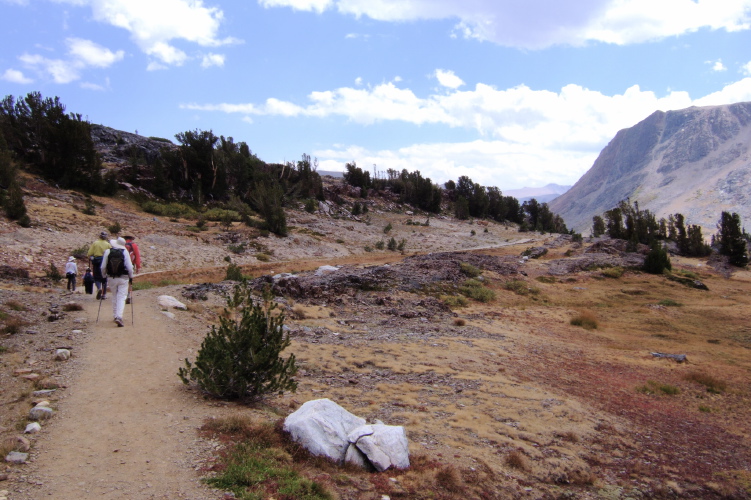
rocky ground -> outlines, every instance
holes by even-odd
[[[191,221],[162,219],[136,210],[129,198],[97,199],[96,215],[82,215],[83,198],[29,179],[27,205],[35,225],[27,230],[0,220],[0,311],[3,315],[0,360],[0,433],[7,451],[26,448],[21,437],[33,402],[47,398],[56,415],[28,439],[29,464],[6,464],[0,487],[8,498],[221,498],[222,493],[205,488],[197,481],[222,445],[196,434],[203,419],[241,414],[272,422],[312,399],[328,397],[363,418],[405,426],[414,460],[433,460],[456,468],[464,498],[748,498],[751,494],[751,454],[748,416],[751,333],[747,325],[751,277],[746,270],[724,277],[702,261],[673,257],[676,280],[625,270],[642,259],[607,242],[574,243],[568,238],[516,232],[515,228],[434,218],[424,227],[425,217],[388,202],[373,201],[369,218],[290,210],[288,238],[262,237],[253,228],[213,226],[198,234],[187,229]],[[272,285],[284,310],[299,366],[297,393],[269,398],[264,405],[251,407],[203,399],[194,389],[184,387],[175,374],[183,357],[193,357],[208,326],[216,323],[231,284],[222,280],[228,257],[241,264],[256,288]],[[137,236],[147,265],[136,283],[155,286],[135,292],[135,324],[113,329],[107,302],[96,324],[97,302],[80,294],[71,295],[43,276],[50,261],[62,267],[68,255],[115,221]],[[385,473],[391,480],[350,472],[318,475],[341,498],[359,499],[453,497],[430,480],[413,472]],[[474,268],[480,273],[474,280],[496,294],[488,303],[465,298],[463,294]],[[159,311],[157,295],[174,295],[189,306],[170,318]],[[406,255],[374,249],[376,242],[391,237],[407,240]],[[652,356],[652,352],[687,354],[687,364]],[[577,315],[593,319],[597,328],[588,330],[570,323]],[[59,347],[71,348],[71,360],[53,360]],[[248,250],[238,255],[228,248],[243,242]],[[81,303],[83,310],[64,311],[68,302]],[[715,380],[712,392],[698,380]],[[699,280],[708,290],[688,286]],[[97,403],[111,409],[98,414]]]

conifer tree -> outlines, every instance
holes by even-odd
[[[254,302],[247,282],[243,281],[235,287],[233,296],[228,299],[228,306],[218,328],[214,325],[203,341],[194,364],[186,358],[184,367],[179,368],[178,375],[186,385],[193,381],[203,390],[216,397],[227,399],[258,399],[273,392],[296,391],[297,385],[293,378],[297,371],[295,355],[291,354],[286,360],[279,355],[290,344],[289,335],[283,331],[284,313],[273,314],[277,305],[271,301],[271,292],[264,291],[264,307]]]
[[[719,244],[719,252],[724,255],[728,256],[730,264],[735,266],[742,267],[748,264],[749,260],[747,253],[746,239],[741,224],[740,216],[736,213],[722,212],[718,227],[719,233],[717,238],[715,238],[715,242]]]

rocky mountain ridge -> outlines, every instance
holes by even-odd
[[[675,213],[683,213],[689,223],[701,225],[705,235],[713,234],[722,211],[737,212],[744,221],[751,219],[751,156],[748,149],[751,142],[751,101],[720,106],[694,107],[676,111],[657,111],[635,126],[620,131],[602,151],[590,170],[567,192],[550,203],[551,209],[562,216],[569,227],[586,234],[590,231],[592,218],[616,206],[619,201],[629,198],[660,217]]]

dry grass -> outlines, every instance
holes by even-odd
[[[593,312],[589,311],[582,311],[576,316],[570,320],[570,324],[575,326],[579,326],[587,330],[593,330],[598,328],[598,323],[597,318]]]
[[[4,326],[0,330],[3,334],[13,335],[19,333],[23,327],[27,326],[29,323],[19,318],[11,316],[8,316],[4,321]]]
[[[514,450],[507,455],[505,459],[505,463],[510,467],[523,471],[530,471],[530,465],[528,460],[523,453],[517,450]]]
[[[63,310],[68,312],[73,311],[81,311],[85,308],[79,303],[75,303],[71,302],[63,305]]]
[[[14,311],[25,311],[26,309],[24,305],[19,302],[15,300],[9,300],[4,303],[6,307]]]
[[[465,326],[467,321],[461,318],[456,318],[453,320],[453,324],[456,326]]]
[[[726,391],[727,387],[727,383],[726,382],[704,372],[696,371],[692,371],[684,376],[684,379],[688,381],[697,383],[706,387],[707,392],[715,394],[720,394]]]

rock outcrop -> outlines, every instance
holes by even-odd
[[[550,203],[550,209],[563,217],[567,226],[585,234],[589,234],[593,216],[602,214],[627,198],[639,202],[640,209],[648,209],[660,217],[682,212],[688,223],[701,225],[705,236],[714,233],[722,210],[740,213],[743,220],[751,220],[751,155],[748,148],[751,143],[751,101],[722,106],[698,107],[666,112],[657,111],[633,127],[619,131],[610,143],[602,151],[590,170],[567,192]]]

